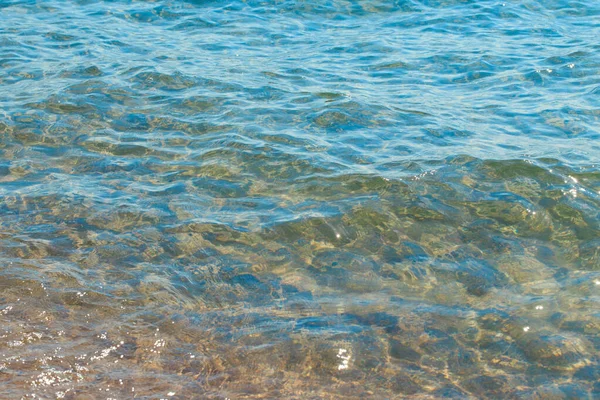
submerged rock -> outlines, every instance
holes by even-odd
[[[486,295],[491,288],[505,286],[508,282],[505,275],[483,260],[471,259],[467,259],[454,263],[446,263],[432,264],[432,269],[434,269],[435,273],[451,281],[455,280],[463,284],[469,294],[480,297]]]
[[[502,399],[506,398],[511,389],[505,376],[497,376],[479,375],[464,381],[462,385],[474,395],[479,398]]]
[[[400,332],[399,321],[399,317],[383,312],[372,312],[374,313],[360,314],[346,314],[346,317],[351,321],[355,321],[360,324],[365,325],[372,327],[377,327],[382,328],[388,333],[392,334]]]
[[[389,353],[392,358],[397,359],[402,361],[415,362],[419,361],[421,357],[421,354],[408,345],[400,341],[401,340],[391,339],[389,343]]]
[[[585,343],[579,338],[571,335],[567,336],[550,334],[548,335],[537,335],[528,333],[517,339],[517,344],[530,362],[536,363],[545,368],[550,369],[562,369],[571,370],[580,366],[588,362],[587,354],[591,354]]]
[[[399,373],[389,380],[390,389],[395,393],[403,395],[413,395],[423,390],[411,377],[403,373]]]
[[[475,351],[462,348],[458,348],[451,352],[448,357],[448,368],[454,373],[460,375],[467,375],[476,373],[480,367],[480,362],[478,354]]]
[[[443,387],[436,390],[432,393],[436,398],[453,399],[469,399],[474,398],[468,394],[463,390],[455,386],[447,385]]]
[[[584,269],[589,270],[600,270],[600,239],[595,239],[582,243],[579,247],[579,261]]]
[[[574,378],[586,381],[595,382],[600,382],[600,365],[596,364],[592,364],[581,368],[574,373]]]
[[[497,269],[517,283],[522,284],[527,284],[552,279],[553,275],[555,271],[534,258],[525,256],[507,256],[500,259],[497,264]]]

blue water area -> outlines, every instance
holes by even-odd
[[[0,398],[45,399],[196,399],[280,398],[285,399],[600,398],[600,40],[600,2],[567,0],[383,0],[179,1],[0,0]]]

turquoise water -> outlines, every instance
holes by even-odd
[[[280,1],[0,1],[0,398],[13,399],[189,399],[287,398],[291,399],[600,398],[600,3],[562,0]]]

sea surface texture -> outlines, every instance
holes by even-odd
[[[418,0],[144,1],[0,0],[0,399],[524,399],[600,399],[600,2],[568,0]]]

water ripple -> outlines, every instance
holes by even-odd
[[[2,398],[156,397],[161,398],[387,398],[394,397],[504,398],[599,397],[600,184],[598,4],[573,1],[418,0],[388,1],[182,1],[43,2],[0,0],[0,296]]]

